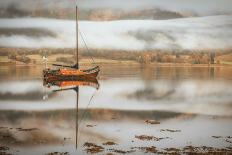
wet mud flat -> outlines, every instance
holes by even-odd
[[[132,144],[137,140],[141,141],[141,144],[143,144],[143,146],[136,146],[125,149],[126,148],[122,149],[119,147],[111,147],[114,146],[121,145],[114,142],[108,142],[100,144],[101,145],[89,142],[85,142],[83,146],[85,152],[89,154],[104,153],[108,155],[115,154],[166,154],[176,155],[187,154],[203,154],[207,155],[210,154],[219,155],[232,154],[232,150],[231,143],[232,137],[230,136],[222,137],[224,136],[212,136],[212,138],[216,139],[220,139],[230,144],[231,145],[228,145],[223,148],[212,147],[203,145],[201,146],[188,145],[181,147],[175,147],[159,148],[154,145],[150,145],[146,146],[145,147],[143,143],[145,141],[154,141],[158,142],[162,140],[162,141],[168,139],[173,139],[169,137],[156,137],[151,135],[147,135],[143,134],[145,135],[135,135],[133,140],[131,141],[131,145]],[[170,133],[181,132],[181,130],[169,129],[160,129],[160,132],[166,132]],[[157,122],[159,121],[153,120],[148,120],[151,122]],[[160,122],[158,123],[150,123],[153,124],[160,124]],[[147,119],[145,122],[148,123]]]
[[[129,129],[132,135],[127,137],[123,140],[121,131],[117,131],[117,134],[113,133],[110,133],[117,138],[114,140],[107,140],[109,133],[101,132],[101,136],[107,138],[99,140],[92,141],[91,138],[87,141],[82,129],[78,135],[83,138],[79,139],[78,150],[83,154],[105,154],[109,155],[114,154],[215,154],[217,155],[232,154],[232,149],[231,145],[232,137],[231,135],[224,136],[220,135],[211,135],[209,143],[213,143],[215,141],[220,141],[226,144],[222,147],[213,147],[209,144],[201,145],[197,145],[191,144],[179,147],[175,147],[171,145],[164,147],[159,146],[159,143],[165,144],[171,141],[181,140],[177,135],[181,135],[186,129],[175,126],[167,128],[163,126],[169,117],[157,117],[157,119],[139,119],[140,125],[144,128],[151,128],[152,132],[148,134],[142,130],[141,134],[135,134],[133,127]],[[5,126],[0,126],[0,155],[23,154],[20,149],[26,146],[35,147],[39,147],[49,145],[53,146],[54,145],[65,149],[61,151],[58,149],[53,151],[41,152],[41,154],[48,155],[66,155],[75,154],[75,152],[69,151],[66,141],[70,141],[73,149],[75,148],[74,143],[74,138],[72,135],[66,136],[62,135],[63,139],[55,135],[48,137],[45,136],[44,128],[40,128],[34,124],[23,126],[10,125],[6,127],[6,122],[1,124],[5,124]],[[88,130],[95,133],[98,127],[103,128],[108,127],[112,124],[102,124],[101,121],[88,121],[92,119],[90,115],[83,126],[84,130]],[[48,120],[54,125],[48,129],[55,130],[55,126],[57,126],[54,121],[63,118],[71,118],[67,115],[71,112],[66,113],[52,115],[54,120]],[[111,117],[101,118],[105,121],[119,122],[123,120],[117,112],[111,112]],[[38,122],[38,120],[46,116],[40,115],[39,111],[38,117],[34,116]],[[184,116],[182,113],[181,117],[189,118],[193,119],[193,116]],[[28,114],[23,114],[23,120],[27,121],[28,117],[24,117]],[[17,135],[23,135],[25,140],[18,138]],[[17,122],[21,119],[19,117],[18,120],[14,120],[13,122]],[[121,130],[123,131],[123,124],[121,124]],[[180,117],[180,115],[176,115],[176,117]],[[32,136],[34,138],[27,138]],[[65,130],[61,131],[65,133]]]
[[[136,146],[125,149],[125,148],[121,149],[120,147],[117,147],[117,145],[121,145],[114,142],[110,141],[101,144],[97,144],[89,142],[85,142],[82,146],[82,150],[87,154],[108,154],[106,155],[115,154],[173,154],[177,155],[180,154],[213,154],[217,155],[232,154],[232,147],[218,148],[206,146],[194,146],[190,145],[180,148],[171,147],[163,148],[158,148],[155,146]],[[12,147],[2,146],[1,144],[0,149],[0,154],[3,155],[9,155],[20,154],[20,150],[16,150]],[[135,138],[139,139],[142,141],[148,141],[152,140],[159,141],[158,139],[148,135],[143,135],[139,136],[135,136]],[[43,155],[70,155],[70,153],[68,152],[61,152],[55,151],[53,152],[46,153]],[[231,139],[229,135],[228,137],[226,138]],[[29,130],[25,131],[29,133]]]
[[[0,155],[12,154],[23,155],[33,152],[37,155],[61,155],[84,154],[139,154],[206,154],[232,154],[232,136],[230,132],[232,128],[231,124],[232,116],[216,116],[173,112],[165,111],[149,111],[105,109],[79,109],[78,114],[78,129],[75,125],[76,117],[76,109],[65,110],[29,111],[5,110],[0,110]],[[75,138],[77,128],[77,138],[78,146],[75,150]],[[85,115],[84,120],[81,119],[84,113]]]
[[[111,146],[117,145],[121,145],[113,142],[108,142],[98,145],[100,144],[90,143],[92,142],[87,142],[82,146],[86,149],[84,151],[89,154],[94,154],[98,153],[107,152],[106,154],[108,155],[115,154],[169,154],[173,155],[184,154],[213,154],[217,155],[232,154],[232,148],[230,144],[229,146],[222,148],[213,147],[202,145],[204,146],[197,146],[189,145],[182,147],[175,147],[159,148],[154,145],[155,146],[136,146],[125,149],[116,148]],[[169,137],[157,137],[150,135],[135,135],[134,140],[132,140],[132,143],[137,140],[144,141],[159,141],[167,139],[172,139]],[[212,138],[219,139],[221,139],[229,143],[231,143],[231,141],[232,137],[230,136],[222,137],[224,136],[212,136]],[[165,131],[170,133],[171,132],[181,132],[181,130],[167,129],[161,129],[160,132],[164,132]],[[107,147],[104,145],[108,144],[112,147]],[[153,122],[158,122],[155,120],[150,120]]]
[[[84,150],[89,154],[93,154],[100,153],[104,151],[108,152],[107,155],[114,154],[138,154],[136,153],[143,154],[169,154],[173,155],[184,154],[213,154],[217,155],[232,154],[232,149],[228,147],[229,148],[223,149],[210,147],[204,146],[198,147],[189,145],[182,148],[169,148],[159,149],[154,146],[138,147],[131,147],[130,150],[125,150],[110,148],[105,148],[101,146],[97,145],[93,143],[88,143],[88,142],[83,146],[87,149]]]

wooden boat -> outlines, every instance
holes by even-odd
[[[56,70],[52,70],[48,68],[43,71],[44,79],[46,79],[51,81],[72,80],[77,80],[92,79],[96,78],[100,70],[100,69],[97,65],[96,67],[86,70],[64,68],[60,69],[62,68]]]
[[[54,66],[58,66],[62,68],[56,69],[55,70],[53,69],[47,68],[43,70],[43,75],[44,79],[61,80],[69,80],[67,79],[75,80],[92,79],[97,77],[100,70],[99,66],[94,67],[89,69],[80,69],[79,66],[78,55],[79,57],[78,46],[78,9],[76,5],[76,59],[77,63],[75,65],[71,66],[55,64],[52,65]]]

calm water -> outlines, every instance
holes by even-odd
[[[70,154],[87,154],[88,147],[84,146],[86,142],[95,144],[102,147],[100,154],[115,153],[115,150],[131,151],[131,154],[145,154],[144,150],[136,149],[132,147],[156,146],[158,150],[164,151],[167,148],[182,148],[186,146],[204,146],[218,148],[224,148],[231,147],[232,140],[230,136],[232,136],[232,67],[217,67],[213,68],[203,67],[163,67],[141,66],[103,66],[98,81],[100,85],[99,89],[87,86],[83,86],[79,88],[79,95],[78,112],[76,108],[77,96],[75,90],[71,90],[52,92],[61,88],[53,87],[48,88],[43,86],[42,75],[42,67],[11,66],[0,66],[0,146],[5,146],[9,147],[8,153],[24,155],[37,155],[46,154],[52,152],[67,152]],[[143,135],[155,137],[151,140],[142,140],[137,137]],[[107,142],[113,142],[118,145],[103,145]],[[158,140],[154,138],[164,138]]]

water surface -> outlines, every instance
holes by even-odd
[[[52,87],[48,88],[43,86],[42,73],[43,66],[0,66],[0,145],[10,147],[6,151],[13,154],[34,155],[46,154],[52,152],[67,152],[70,154],[85,154],[90,153],[85,143],[93,143],[102,147],[100,154],[114,153],[121,151],[127,151],[131,154],[144,154],[146,151],[137,147],[149,147],[154,146],[158,150],[165,152],[167,148],[174,148],[181,149],[187,146],[202,147],[211,147],[221,149],[231,149],[232,113],[232,67],[167,67],[139,66],[102,66],[98,81],[100,85],[99,90],[92,87],[84,86],[79,88],[79,93],[78,112],[77,109],[76,92],[71,90],[52,92],[60,87]],[[108,141],[116,143],[115,145],[106,145]],[[148,136],[144,139],[139,139],[138,136]],[[76,127],[76,118],[78,123]],[[151,140],[148,139],[150,135]]]

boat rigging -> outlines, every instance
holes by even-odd
[[[94,68],[84,69],[80,69],[79,62],[79,41],[78,32],[79,28],[78,21],[78,8],[76,4],[76,64],[71,66],[68,65],[52,64],[54,66],[62,67],[58,69],[54,69],[46,68],[43,70],[43,73],[44,79],[49,80],[55,80],[53,81],[59,80],[57,81],[64,80],[71,80],[90,79],[95,78],[97,77],[100,70],[100,67],[98,66],[92,67]],[[88,48],[86,43],[84,40],[82,33],[80,31],[80,35],[82,39],[87,50],[88,52]],[[95,65],[95,63],[92,57],[92,61],[94,62]]]

